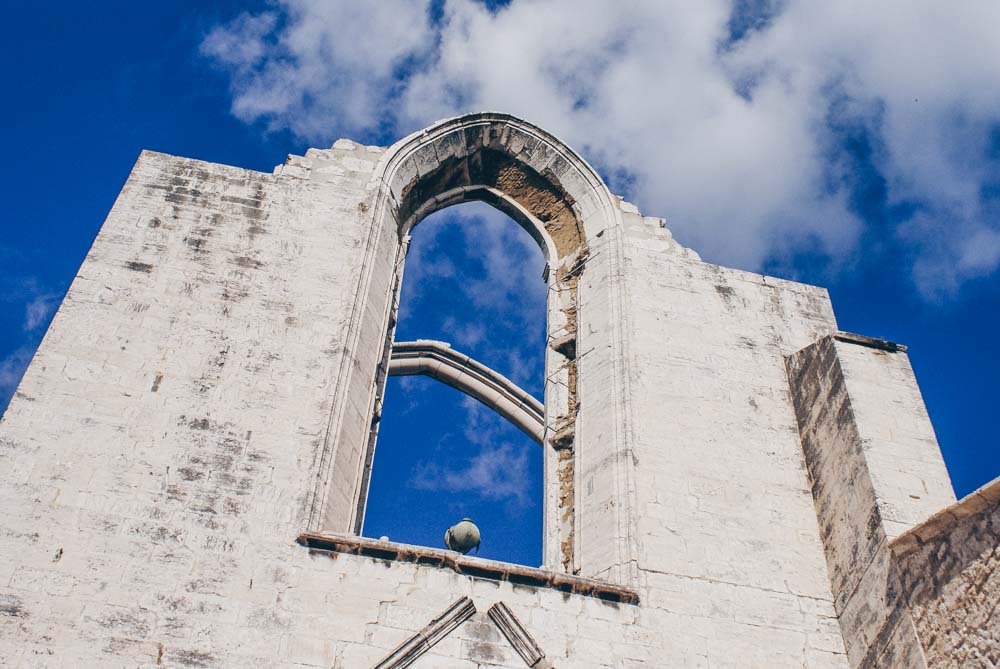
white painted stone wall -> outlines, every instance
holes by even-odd
[[[893,352],[837,341],[836,348],[848,385],[855,417],[887,537],[890,541],[955,501],[954,491],[907,355],[903,351]]]
[[[369,667],[465,594],[473,599],[479,613],[415,662],[414,667],[524,667],[484,614],[494,601],[506,602],[556,667],[848,667],[785,367],[785,358],[837,329],[825,290],[706,264],[673,241],[662,223],[619,201],[622,225],[588,238],[589,258],[579,281],[578,442],[623,444],[622,450],[578,449],[574,488],[577,554],[606,554],[604,576],[637,590],[639,605],[613,604],[589,597],[463,576],[441,568],[340,554],[333,560],[294,543],[332,501],[313,499],[319,489],[350,498],[358,475],[323,460],[339,376],[349,367],[359,391],[344,404],[363,418],[384,333],[361,333],[372,344],[345,358],[354,307],[386,309],[394,267],[381,267],[367,287],[372,300],[357,303],[364,247],[372,234],[373,173],[385,150],[344,141],[290,160],[271,175],[147,152],[142,154],[39,349],[0,426],[0,667]],[[337,449],[362,449],[365,434],[340,435]]]
[[[701,640],[709,663],[724,657],[741,666],[847,666],[834,612],[813,503],[803,464],[794,413],[789,402],[783,356],[836,327],[825,290],[724,268],[669,254],[666,243],[635,238],[630,244],[626,275],[629,304],[630,397],[634,422],[634,463],[640,570],[649,593],[646,603],[677,615],[675,634],[705,634]],[[702,629],[686,627],[690,620],[698,621]]]

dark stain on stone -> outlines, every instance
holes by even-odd
[[[192,502],[189,507],[193,511],[215,515],[218,513],[215,507],[218,501],[216,497],[205,493],[198,493]]]
[[[263,204],[260,198],[245,198],[237,196],[228,195],[224,195],[220,198],[223,202],[234,203],[244,205],[249,207],[258,208]]]
[[[207,241],[205,238],[197,237],[185,237],[183,241],[193,250],[197,252],[204,252],[204,247]]]
[[[723,285],[715,285],[715,289],[718,294],[723,297],[725,301],[729,302],[735,298],[735,290],[731,287]]]
[[[201,479],[204,477],[204,473],[188,467],[178,469],[178,473],[183,480],[188,481],[196,481]]]
[[[192,429],[207,430],[210,428],[210,421],[206,418],[199,419],[193,419],[188,422],[188,426],[192,428]]]
[[[153,383],[151,387],[151,392],[157,393],[163,378],[163,374],[158,372],[154,379]]]
[[[183,502],[186,497],[186,492],[179,486],[175,484],[170,484],[166,486],[166,491],[167,498],[173,501],[178,501]]]
[[[134,271],[141,272],[149,274],[153,268],[152,264],[135,261],[128,261],[124,266],[128,269]]]
[[[185,666],[194,667],[210,667],[214,665],[216,660],[215,656],[205,652],[190,650],[181,650],[170,653],[171,658],[176,662]]]
[[[236,302],[247,297],[249,294],[248,290],[243,289],[236,285],[230,283],[223,288],[222,299],[229,302]]]
[[[121,630],[124,633],[136,638],[143,638],[149,635],[149,625],[147,621],[133,614],[124,611],[114,613],[104,617],[97,622],[102,626],[108,628]]]
[[[234,436],[226,436],[219,441],[220,451],[231,454],[240,454],[243,450],[243,441]]]
[[[264,263],[258,260],[245,256],[238,256],[232,260],[233,263],[240,267],[248,269],[259,269],[263,267]]]
[[[869,541],[878,534],[880,529],[882,526],[882,519],[877,503],[872,509],[867,521],[865,531],[866,540]]]
[[[152,217],[147,225],[151,228],[159,228],[162,224],[161,220],[157,217]]]
[[[12,617],[25,618],[29,617],[29,613],[23,608],[23,603],[19,598],[12,595],[0,595],[0,618],[5,617]]]
[[[470,659],[476,662],[493,664],[503,661],[504,657],[498,646],[491,643],[479,641],[469,640],[468,647],[468,655]]]
[[[246,218],[257,221],[261,221],[267,219],[267,212],[257,208],[244,206],[240,208],[242,213]]]
[[[239,515],[241,511],[241,507],[240,503],[236,500],[227,497],[223,504],[223,512],[228,515]]]
[[[221,368],[225,366],[229,351],[228,345],[226,348],[220,350],[216,356],[211,360],[211,364],[221,369]]]

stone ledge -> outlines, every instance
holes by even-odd
[[[455,552],[387,541],[380,541],[358,536],[330,534],[303,533],[296,539],[297,543],[310,549],[310,552],[323,554],[340,553],[391,561],[411,563],[451,570],[465,576],[553,590],[595,598],[610,602],[634,605],[639,603],[638,593],[630,589],[603,581],[553,572],[543,569],[467,556]]]
[[[891,352],[907,352],[907,346],[882,339],[869,337],[848,332],[838,331],[832,335],[836,340]]]
[[[951,531],[970,517],[988,513],[1000,505],[1000,477],[969,494],[960,500],[936,513],[920,524],[902,534],[890,543],[890,548],[895,558],[901,558],[940,536]]]

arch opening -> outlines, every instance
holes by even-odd
[[[636,547],[630,536],[634,522],[632,509],[607,497],[630,486],[631,461],[625,452],[630,420],[625,402],[629,389],[620,368],[626,358],[620,318],[623,295],[608,273],[621,272],[624,207],[583,159],[544,130],[506,114],[482,113],[446,120],[401,140],[387,150],[374,170],[370,199],[360,206],[371,221],[346,348],[350,353],[341,367],[324,459],[327,483],[313,498],[313,509],[320,509],[318,530],[360,532],[371,464],[398,316],[400,287],[411,231],[431,213],[458,203],[479,199],[508,214],[531,235],[547,260],[543,275],[546,286],[543,458],[545,462],[544,511],[544,564],[550,569],[621,581],[634,578]],[[578,366],[585,355],[591,378],[624,379],[625,385],[590,382],[588,403],[580,402]],[[385,340],[379,352],[371,343],[382,332]],[[369,397],[367,408],[350,398]],[[581,305],[580,290],[586,290],[587,302]],[[585,523],[578,523],[577,515],[586,514]],[[588,492],[581,496],[581,481]]]
[[[542,561],[542,484],[544,460],[539,444],[544,430],[541,391],[543,387],[546,287],[540,276],[544,261],[532,240],[508,217],[480,203],[458,206],[431,216],[410,241],[396,333],[400,339],[426,334],[455,344],[431,340],[395,342],[389,359],[370,475],[370,490],[358,534],[374,538],[385,535],[395,540],[440,547],[443,530],[466,515],[476,520],[484,534],[483,556],[538,566]]]

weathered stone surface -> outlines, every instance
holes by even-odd
[[[674,240],[665,224],[610,193],[594,171],[558,140],[526,122],[499,114],[476,114],[443,122],[385,149],[339,140],[329,149],[312,149],[265,174],[148,152],[142,153],[0,424],[0,665],[14,667],[371,667],[420,635],[449,605],[467,596],[477,610],[414,656],[414,667],[697,667],[910,666],[926,657],[996,658],[989,600],[996,601],[995,498],[976,498],[946,531],[920,521],[954,500],[912,374],[901,352],[875,353],[831,338],[837,326],[825,290],[704,263]],[[427,212],[468,199],[481,199],[511,214],[538,242],[549,262],[545,405],[545,569],[563,575],[542,588],[536,569],[529,584],[465,557],[459,569],[386,555],[315,552],[294,542],[301,533],[353,532],[359,523],[385,371],[389,365],[396,293],[409,231]],[[638,597],[638,604],[610,601],[558,584],[589,584],[588,577]],[[975,629],[953,624],[963,614]]]
[[[1000,511],[1000,478],[941,512],[896,540],[891,547],[900,569],[900,585],[909,607],[929,667],[1000,667]]]
[[[990,514],[997,509],[980,493],[928,520],[927,516],[955,499],[903,347],[839,332],[801,350],[787,360],[788,375],[833,591],[835,607],[852,667],[993,666],[984,662],[999,651],[993,616],[996,565],[997,535],[991,528]]]

